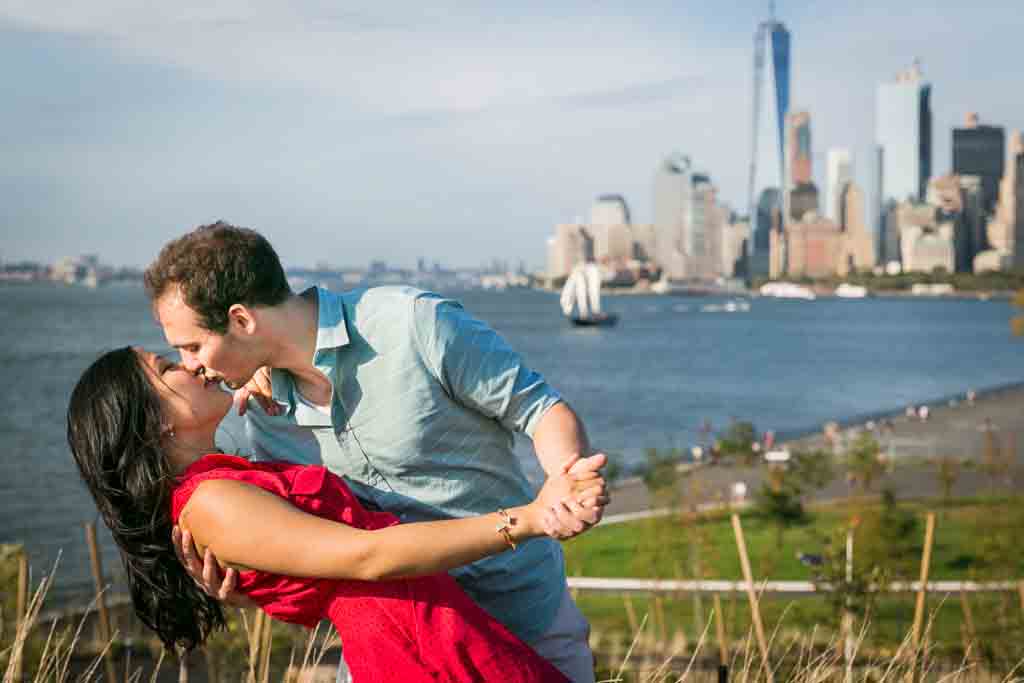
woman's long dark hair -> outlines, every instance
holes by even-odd
[[[128,347],[104,354],[83,373],[70,398],[67,419],[67,436],[72,454],[104,520],[120,550],[135,610],[141,620],[155,632],[166,647],[190,650],[201,644],[214,629],[225,626],[221,605],[201,591],[178,560],[172,544],[171,495],[175,474],[161,447],[162,423],[160,401],[136,352]]]

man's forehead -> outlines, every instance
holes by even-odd
[[[154,304],[154,313],[158,321],[164,328],[166,333],[172,330],[179,332],[195,332],[198,327],[196,313],[186,304],[179,287],[174,287],[163,294]]]

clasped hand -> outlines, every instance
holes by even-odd
[[[537,497],[535,503],[543,506],[542,528],[549,537],[561,540],[569,539],[589,529],[600,521],[605,507],[610,501],[605,481],[600,471],[607,462],[607,455],[599,453],[586,458],[575,456],[563,466],[562,473],[548,478]]]

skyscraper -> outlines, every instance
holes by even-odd
[[[655,260],[669,279],[680,279],[687,277],[683,236],[687,208],[690,201],[692,169],[689,157],[677,153],[663,160],[656,171],[654,185],[654,223],[656,252]]]
[[[591,208],[591,225],[628,225],[630,221],[629,209],[624,197],[617,194],[607,194],[598,196]]]
[[[844,186],[854,180],[854,170],[852,154],[848,148],[829,148],[827,156],[827,173],[824,209],[827,216],[838,223],[842,223],[841,218],[843,201],[842,194]]]
[[[932,115],[930,105],[931,85],[924,81],[919,65],[916,61],[911,67],[901,72],[894,81],[879,84],[877,96],[876,141],[880,149],[882,203],[888,200],[903,201],[909,199],[923,202],[931,172],[932,142]]]
[[[753,247],[751,266],[755,273],[767,272],[768,234],[772,226],[762,222],[758,208],[770,204],[785,187],[785,122],[789,110],[790,90],[790,33],[782,23],[775,20],[773,2],[769,20],[760,23],[755,35],[753,97],[752,151],[749,178],[749,204],[754,236],[748,243]]]
[[[655,177],[655,225],[656,261],[669,279],[710,279],[721,275],[723,240],[721,232],[729,213],[717,200],[717,191],[708,174],[694,171],[690,159],[681,155],[672,155],[660,165]]]
[[[965,127],[955,128],[952,133],[953,151],[953,174],[962,175],[978,176],[981,180],[984,213],[991,213],[996,205],[999,184],[1004,172],[1006,149],[1006,139],[1004,129],[997,126],[979,125],[978,116],[972,113],[967,115]]]
[[[804,111],[790,113],[787,117],[787,152],[786,167],[788,171],[787,188],[792,189],[812,182],[812,162],[811,121],[810,114]]]

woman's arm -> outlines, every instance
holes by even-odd
[[[232,480],[210,480],[199,485],[183,511],[178,524],[190,531],[202,553],[208,547],[222,565],[299,577],[379,580],[425,575],[445,571],[510,549],[503,535],[496,530],[504,521],[497,512],[473,518],[403,524],[373,531],[362,530],[304,512],[281,497],[250,484]],[[603,484],[597,471],[587,470],[549,478],[535,502],[506,511],[516,521],[509,531],[515,543],[544,534],[543,519],[548,510],[569,498],[582,502],[598,494]]]

